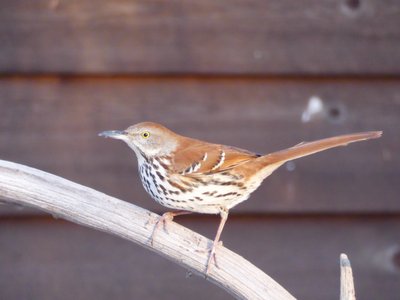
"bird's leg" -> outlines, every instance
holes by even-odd
[[[220,224],[219,225],[218,230],[213,243],[212,246],[207,263],[206,270],[206,275],[209,273],[212,262],[213,261],[214,261],[216,266],[217,266],[216,253],[216,249],[219,243],[219,240],[223,229],[228,217],[228,212],[225,208],[221,208],[220,214],[221,218]]]
[[[175,211],[173,212],[167,212],[163,214],[163,215],[159,217],[153,230],[152,234],[150,238],[151,245],[153,246],[154,239],[156,235],[156,233],[160,228],[161,224],[166,232],[166,223],[173,220],[175,216],[183,215],[187,214],[191,214],[193,212],[185,211]]]

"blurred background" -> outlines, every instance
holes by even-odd
[[[300,142],[346,133],[368,130],[384,130],[383,138],[328,151],[286,164],[264,182],[248,201],[234,208],[222,235],[223,244],[248,259],[274,278],[299,299],[339,299],[339,254],[345,251],[352,261],[357,296],[361,299],[400,299],[400,281],[400,2],[395,0],[210,1],[104,0],[0,0],[0,158],[42,169],[160,213],[166,212],[144,192],[138,177],[136,159],[132,151],[122,143],[97,137],[99,131],[125,128],[132,124],[147,120],[159,122],[184,135],[265,153],[292,146]],[[224,291],[196,276],[186,278],[184,269],[132,243],[61,220],[32,209],[0,205],[0,299],[231,299]],[[214,237],[219,221],[217,216],[196,215],[179,217],[176,221],[210,238]]]

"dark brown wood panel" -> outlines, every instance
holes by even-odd
[[[199,277],[185,278],[185,270],[159,256],[123,240],[61,221],[22,219],[0,220],[0,299],[7,299],[142,299],[232,299],[229,295]],[[223,234],[224,245],[247,258],[278,281],[299,299],[339,299],[339,255],[343,252],[348,254],[352,263],[358,299],[371,300],[382,299],[397,300],[400,293],[400,267],[398,259],[400,252],[400,219],[376,218],[353,219],[349,218],[274,218],[270,219],[230,218]],[[217,217],[182,217],[179,222],[212,238],[217,226]]]
[[[0,14],[0,73],[181,73],[292,74],[400,74],[400,22],[397,0],[366,0],[360,1],[335,0],[325,1],[312,0],[294,1],[289,0],[271,1],[258,0],[226,1],[176,1],[144,0],[140,1],[120,0],[115,1],[101,0],[96,1],[84,0],[2,0]]]
[[[400,212],[399,192],[400,146],[400,102],[399,95],[400,81],[340,81],[213,80],[179,79],[164,80],[154,79],[89,79],[81,80],[46,79],[40,80],[2,79],[0,83],[0,158],[22,163],[54,173],[158,212],[165,210],[146,195],[139,181],[134,153],[124,144],[118,141],[98,137],[96,133],[109,129],[123,129],[132,124],[146,120],[160,122],[183,134],[209,141],[232,145],[262,153],[272,152],[301,142],[350,132],[368,130],[384,130],[384,136],[379,140],[364,142],[301,159],[283,167],[270,177],[250,199],[236,208],[233,212],[271,213],[276,212]],[[308,122],[304,117],[304,111],[309,112],[310,99],[320,99],[321,111],[313,115]],[[9,212],[4,206],[0,206],[0,211]]]

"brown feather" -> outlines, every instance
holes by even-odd
[[[299,144],[293,147],[272,153],[262,157],[260,160],[263,160],[267,164],[280,162],[284,162],[295,159],[322,151],[332,148],[340,146],[345,146],[351,143],[365,140],[378,138],[382,135],[382,131],[372,131],[370,132],[366,132],[356,133],[332,137],[311,142],[307,142]]]
[[[258,157],[258,155],[249,151],[233,147],[203,142],[198,140],[185,138],[181,140],[181,143],[173,156],[175,160],[173,164],[176,172],[181,173],[190,173],[194,174],[199,173],[211,173],[220,172]],[[188,172],[192,166],[195,167],[197,163],[201,166],[193,172]]]
[[[345,146],[350,143],[360,141],[381,137],[382,131],[373,131],[369,132],[364,132],[332,137],[311,142],[302,142],[292,147],[259,157],[256,153],[245,150],[229,146],[208,143],[194,139],[186,138],[181,140],[182,142],[174,154],[174,164],[175,171],[179,173],[196,174],[213,173],[222,172],[231,169],[244,176],[255,175],[255,170],[266,168],[265,172],[261,172],[267,176],[280,166],[286,162],[292,160],[332,148],[340,146]],[[225,155],[223,164],[215,168],[218,164],[221,154],[222,150]],[[184,171],[190,171],[190,167],[195,165],[199,163],[200,167],[191,172]],[[205,153],[207,153],[207,159],[203,160]],[[234,168],[239,165],[241,168]]]
[[[246,163],[242,164],[240,168],[235,168],[236,172],[243,176],[258,178],[265,178],[286,162],[292,160],[309,155],[332,148],[340,146],[344,146],[350,143],[360,141],[377,138],[381,137],[382,131],[372,131],[368,132],[356,133],[333,137],[310,142],[304,142],[296,145],[296,146],[268,154],[252,160]]]

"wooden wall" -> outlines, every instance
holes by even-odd
[[[300,299],[339,299],[339,253],[346,252],[352,261],[357,295],[362,299],[399,299],[400,289],[400,49],[400,2],[395,0],[265,1],[178,1],[2,0],[0,7],[0,158],[22,163],[48,171],[108,193],[160,213],[166,211],[147,196],[140,185],[133,153],[121,143],[96,137],[98,132],[109,129],[122,129],[134,123],[146,120],[158,121],[185,135],[263,152],[278,150],[304,141],[361,130],[383,130],[385,135],[381,139],[332,150],[285,165],[266,181],[250,200],[234,209],[223,234],[224,244],[256,264]],[[131,243],[60,220],[31,209],[0,205],[0,299],[206,299],[230,299],[227,294],[198,277],[185,278],[185,270]],[[219,218],[212,216],[184,216],[177,221],[211,238],[215,233]],[[321,109],[318,113],[310,114],[311,103],[320,103]]]

